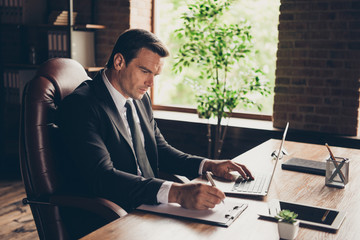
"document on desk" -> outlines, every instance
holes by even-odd
[[[194,210],[186,209],[182,207],[178,204],[174,203],[155,205],[147,205],[143,204],[137,208],[139,210],[156,213],[173,216],[177,216],[198,221],[209,224],[227,227],[239,217],[243,211],[247,208],[248,204],[238,200],[239,199],[231,199],[227,198],[223,203],[218,204],[215,208],[206,210]]]

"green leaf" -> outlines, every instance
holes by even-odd
[[[221,0],[193,0],[192,3],[187,5],[187,11],[180,17],[183,22],[182,26],[174,31],[178,39],[181,39],[181,43],[175,59],[173,70],[179,73],[190,66],[198,68],[198,76],[192,76],[195,80],[201,90],[196,97],[198,106],[198,113],[208,118],[213,117],[221,119],[230,115],[225,112],[231,112],[240,104],[246,107],[255,106],[261,108],[261,104],[257,103],[253,96],[257,94],[264,95],[270,94],[270,89],[268,81],[263,78],[263,72],[258,68],[252,68],[247,56],[253,53],[252,36],[250,31],[251,27],[245,20],[239,24],[224,24],[219,20],[222,15],[226,13],[233,1]],[[234,76],[230,81],[237,84],[232,89],[226,84],[230,73]],[[235,65],[241,66],[243,70],[237,73],[233,73],[232,70]]]
[[[297,220],[295,220],[298,215],[297,213],[296,215],[296,213],[286,209],[283,210],[282,209],[276,217],[276,219],[283,221],[284,222],[293,223]]]

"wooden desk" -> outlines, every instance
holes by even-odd
[[[350,179],[344,190],[324,186],[325,180],[323,176],[314,175],[284,170],[281,169],[281,163],[292,157],[323,161],[329,155],[325,146],[321,145],[308,144],[286,141],[285,147],[289,154],[279,161],[268,196],[261,200],[243,199],[250,205],[231,226],[226,228],[204,224],[177,218],[168,217],[137,211],[132,212],[126,216],[111,223],[86,236],[82,240],[114,239],[139,240],[148,239],[164,240],[221,239],[278,239],[277,223],[259,219],[257,213],[267,210],[267,201],[274,199],[297,202],[347,211],[347,215],[340,229],[335,233],[327,232],[301,227],[297,239],[358,239],[360,235],[360,193],[360,150],[335,147],[330,146],[335,156],[348,157],[350,161]],[[273,150],[278,149],[280,141],[271,139],[237,157],[236,161],[247,164],[250,169],[270,169],[274,161],[269,157]]]

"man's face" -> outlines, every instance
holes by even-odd
[[[122,93],[124,97],[128,98],[129,97],[140,100],[149,88],[153,86],[155,76],[159,75],[162,69],[164,63],[164,59],[157,54],[145,48],[141,48],[136,57],[127,64],[122,65],[121,70],[117,78],[116,85],[118,85],[118,90]]]

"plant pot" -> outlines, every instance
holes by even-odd
[[[299,230],[299,225],[300,223],[297,219],[297,221],[293,223],[289,223],[281,221],[278,222],[278,225],[279,237],[283,239],[295,239],[297,235]]]

